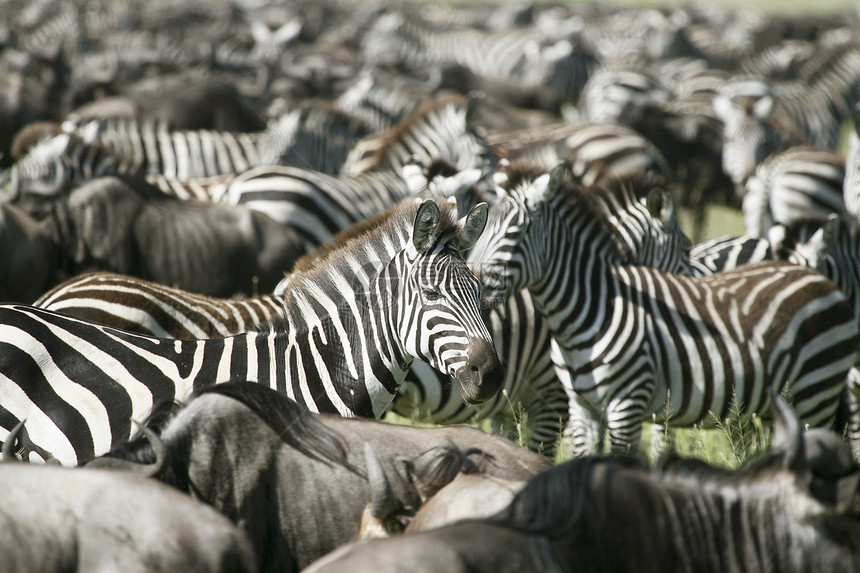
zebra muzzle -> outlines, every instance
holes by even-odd
[[[465,401],[472,404],[484,402],[496,394],[501,388],[504,378],[504,370],[496,352],[494,345],[490,342],[478,339],[472,339],[469,344],[467,363],[458,370],[455,376],[460,385],[462,395]]]

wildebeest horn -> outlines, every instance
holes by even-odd
[[[778,394],[773,397],[773,402],[775,410],[775,416],[771,448],[783,452],[783,467],[797,473],[807,470],[803,438],[803,429],[795,413],[782,396]]]
[[[115,469],[120,469],[143,475],[147,477],[156,477],[162,473],[168,464],[169,452],[166,446],[159,436],[149,428],[141,424],[135,420],[132,420],[143,434],[151,446],[155,455],[155,461],[150,464],[141,464],[126,460],[116,458],[106,457],[97,458],[85,464],[88,467],[92,468]]]
[[[396,511],[398,505],[389,481],[379,458],[371,444],[366,442],[364,448],[367,473],[370,490],[371,504],[371,514],[374,518],[382,520],[388,517]]]
[[[3,462],[18,462],[20,461],[15,452],[15,445],[18,439],[18,435],[27,420],[25,419],[19,422],[9,433],[2,447]]]

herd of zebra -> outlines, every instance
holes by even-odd
[[[136,425],[212,386],[255,381],[315,413],[380,420],[392,413],[423,424],[483,424],[549,459],[638,452],[644,422],[661,419],[667,427],[715,427],[733,412],[770,418],[782,395],[805,427],[834,429],[860,452],[860,125],[860,13],[788,17],[706,5],[629,9],[593,4],[460,4],[312,2],[87,2],[7,2],[8,21],[1,25],[0,175],[0,434],[5,457],[75,466],[98,460],[137,438]],[[705,210],[714,204],[743,212],[745,234],[703,240]],[[680,224],[680,209],[692,214],[690,235]]]

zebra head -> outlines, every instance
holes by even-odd
[[[513,185],[508,189],[499,189],[499,200],[493,205],[492,216],[488,219],[487,227],[470,254],[470,261],[473,268],[477,269],[488,297],[498,300],[503,300],[515,292],[529,287],[542,275],[549,249],[539,240],[532,240],[550,229],[540,229],[542,216],[546,201],[556,193],[568,168],[565,164],[560,164],[551,171]]]
[[[630,255],[632,262],[638,265],[649,266],[676,274],[693,275],[689,253],[693,244],[683,231],[677,218],[671,192],[665,179],[651,170],[635,172],[615,178],[609,178],[583,189],[593,200],[595,208],[606,215],[609,224]]]
[[[464,399],[471,403],[481,402],[496,394],[503,381],[503,370],[488,330],[481,316],[481,284],[460,254],[473,245],[485,227],[488,211],[486,203],[476,204],[462,220],[451,222],[456,209],[442,201],[442,212],[435,201],[426,198],[421,204],[415,218],[410,240],[404,252],[404,267],[397,290],[400,298],[399,311],[394,318],[396,331],[408,354],[426,361],[436,369],[453,377],[459,382]]]
[[[744,191],[743,186],[747,179],[754,174],[756,168],[773,150],[775,133],[769,123],[775,104],[775,98],[766,82],[751,81],[745,82],[735,82],[724,87],[711,101],[715,114],[723,122],[723,137],[722,166],[725,173],[731,180],[740,194]]]
[[[42,139],[30,148],[26,154],[18,160],[12,168],[10,191],[13,200],[22,193],[52,197],[97,175],[140,174],[140,167],[136,162],[123,156],[96,142],[89,141],[76,132],[60,132]]]
[[[18,160],[12,168],[10,191],[13,201],[23,193],[30,193],[50,196],[59,192],[68,186],[71,180],[67,151],[73,143],[71,133],[57,133],[47,137],[43,138],[30,148],[26,154]]]

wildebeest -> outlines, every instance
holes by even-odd
[[[413,478],[438,448],[456,448],[464,452],[476,451],[485,459],[484,473],[510,480],[527,480],[551,465],[547,459],[507,440],[468,426],[429,428],[404,426],[377,421],[312,414],[276,392],[256,383],[225,383],[201,391],[169,420],[160,435],[168,454],[159,462],[151,443],[140,437],[111,454],[124,459],[99,458],[90,464],[130,466],[126,460],[138,461],[130,467],[148,472],[220,510],[246,531],[260,555],[262,571],[295,571],[358,536],[362,513],[370,500],[364,444],[371,443],[388,478],[400,512],[407,514],[422,503]]]
[[[125,571],[143,573],[182,571],[205,573],[251,573],[258,570],[248,537],[218,511],[160,482],[130,473],[98,469],[66,468],[13,462],[11,451],[12,438],[4,448],[4,462],[0,464],[0,487],[4,491],[0,516],[0,550],[3,571],[7,573],[55,573],[59,571],[97,573]]]
[[[671,458],[661,468],[649,469],[633,458],[578,457],[534,477],[505,510],[490,518],[466,521],[429,531],[349,544],[305,569],[310,573],[342,571],[384,573],[388,571],[441,572],[650,572],[683,571],[707,572],[774,571],[806,573],[856,570],[860,565],[860,516],[858,488],[860,467],[840,460],[844,445],[834,433],[820,441],[822,430],[817,430],[808,456],[799,421],[784,401],[778,398],[772,449],[736,471],[714,467],[698,460]]]
[[[25,211],[13,204],[6,202],[0,202],[0,301],[11,302],[31,303],[60,278],[57,266],[59,255],[57,246],[47,232]]]
[[[204,77],[195,77],[188,74],[175,76],[163,75],[156,78],[147,78],[125,88],[122,95],[96,99],[80,106],[71,112],[68,118],[79,124],[105,117],[117,117],[130,119],[159,121],[170,129],[200,130],[204,129],[242,132],[263,131],[266,125],[259,112],[253,108],[248,98],[243,95],[233,83]]]
[[[403,528],[403,516],[397,514],[399,508],[388,478],[371,445],[366,444],[366,459],[369,485],[371,490],[371,502],[365,509],[359,534],[359,539],[387,537],[395,533],[406,533],[436,528],[470,518],[489,517],[505,508],[526,484],[524,480],[512,480],[484,473],[485,460],[480,456],[481,452],[471,451],[463,452],[455,448],[446,448],[432,452],[432,456],[416,474],[415,480],[422,502],[413,516],[406,516],[408,521]]]
[[[143,181],[132,178],[106,177],[91,180],[73,190],[66,196],[53,201],[45,225],[68,259],[69,274],[73,275],[97,269],[127,274],[207,295],[224,297],[242,293],[270,292],[298,258],[305,253],[304,240],[293,230],[277,223],[264,214],[242,207],[194,201],[185,201],[167,196]]]

